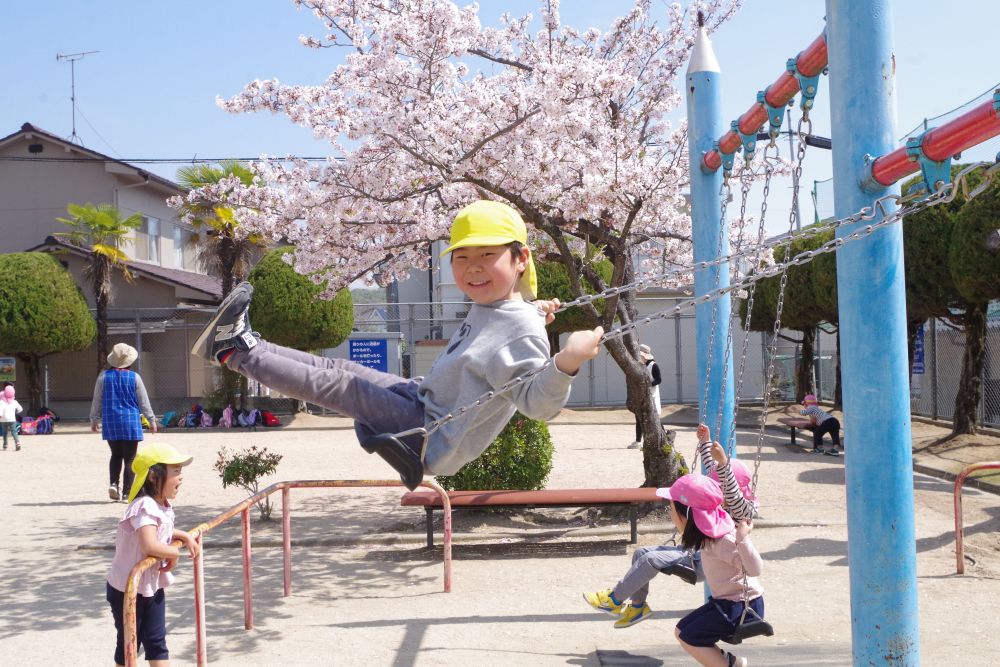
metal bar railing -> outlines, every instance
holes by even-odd
[[[963,531],[962,488],[967,477],[976,470],[989,469],[1000,469],[1000,461],[971,464],[963,469],[957,476],[954,483],[954,508],[955,526],[956,560],[957,574],[964,574],[964,536]]]
[[[203,566],[204,550],[203,536],[211,530],[239,514],[241,518],[244,604],[244,623],[247,630],[253,628],[250,510],[253,505],[280,490],[282,502],[283,596],[291,594],[291,513],[290,488],[402,487],[402,482],[391,480],[298,480],[278,482],[245,499],[209,521],[188,532],[201,548],[193,563],[193,569],[196,635],[196,660],[199,667],[207,665],[207,644],[205,627],[204,570]],[[159,565],[160,559],[149,557],[137,563],[131,571],[125,593],[124,622],[126,667],[137,667],[136,599],[139,577],[148,569]],[[437,492],[441,499],[444,516],[443,575],[443,590],[450,593],[452,585],[452,523],[450,500],[446,491],[432,480],[425,480],[420,484]],[[173,541],[173,546],[182,547],[181,541]]]

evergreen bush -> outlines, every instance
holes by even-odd
[[[540,420],[529,419],[520,413],[516,413],[495,440],[480,457],[464,466],[454,476],[439,476],[435,479],[446,490],[536,490],[543,489],[552,466],[553,447],[547,424]]]

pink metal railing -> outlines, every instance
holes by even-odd
[[[962,512],[962,488],[967,477],[976,470],[989,469],[1000,469],[1000,461],[971,464],[963,469],[956,478],[954,484],[954,504],[956,555],[957,574],[964,574],[964,542]]]
[[[282,499],[283,596],[291,594],[291,519],[290,488],[401,487],[400,481],[378,480],[301,480],[280,482],[271,485],[188,532],[202,548],[193,562],[193,576],[196,632],[196,660],[199,667],[207,665],[203,568],[204,545],[202,537],[211,530],[239,514],[241,518],[244,606],[245,629],[253,628],[252,583],[252,561],[250,519],[250,510],[255,503],[280,490]],[[137,667],[136,610],[136,594],[139,578],[144,571],[159,564],[160,560],[150,557],[139,562],[132,569],[125,594],[124,622],[125,640],[125,667]],[[437,492],[441,498],[444,514],[444,536],[443,555],[444,575],[443,590],[450,593],[452,584],[452,528],[450,500],[446,491],[431,480],[425,480],[420,484]],[[181,541],[175,541],[172,545],[183,548]]]

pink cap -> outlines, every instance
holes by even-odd
[[[744,497],[748,500],[754,500],[755,495],[752,488],[752,474],[750,470],[740,459],[730,458],[729,463],[731,469]],[[718,474],[717,469],[714,467],[709,476],[714,480],[721,485]]]
[[[15,397],[15,390],[13,386],[9,385],[2,390],[2,396],[5,401],[9,403],[13,401]]]
[[[735,528],[733,520],[723,508],[723,494],[718,483],[705,475],[688,474],[677,479],[671,487],[656,489],[657,496],[677,501],[689,507],[691,517],[700,531],[710,538],[716,539],[731,533]]]
[[[815,395],[811,394],[807,394],[803,399],[803,404],[817,404],[818,401]]]

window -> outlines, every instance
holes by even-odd
[[[177,268],[184,268],[184,247],[186,240],[186,236],[182,227],[176,224],[173,228],[174,262],[174,266]]]
[[[137,253],[140,259],[145,259],[152,263],[160,263],[159,242],[160,244],[160,221],[153,217],[143,216],[141,225],[139,229],[140,234],[137,235]],[[145,238],[145,247],[143,247],[143,238]],[[145,250],[145,257],[141,256]]]

